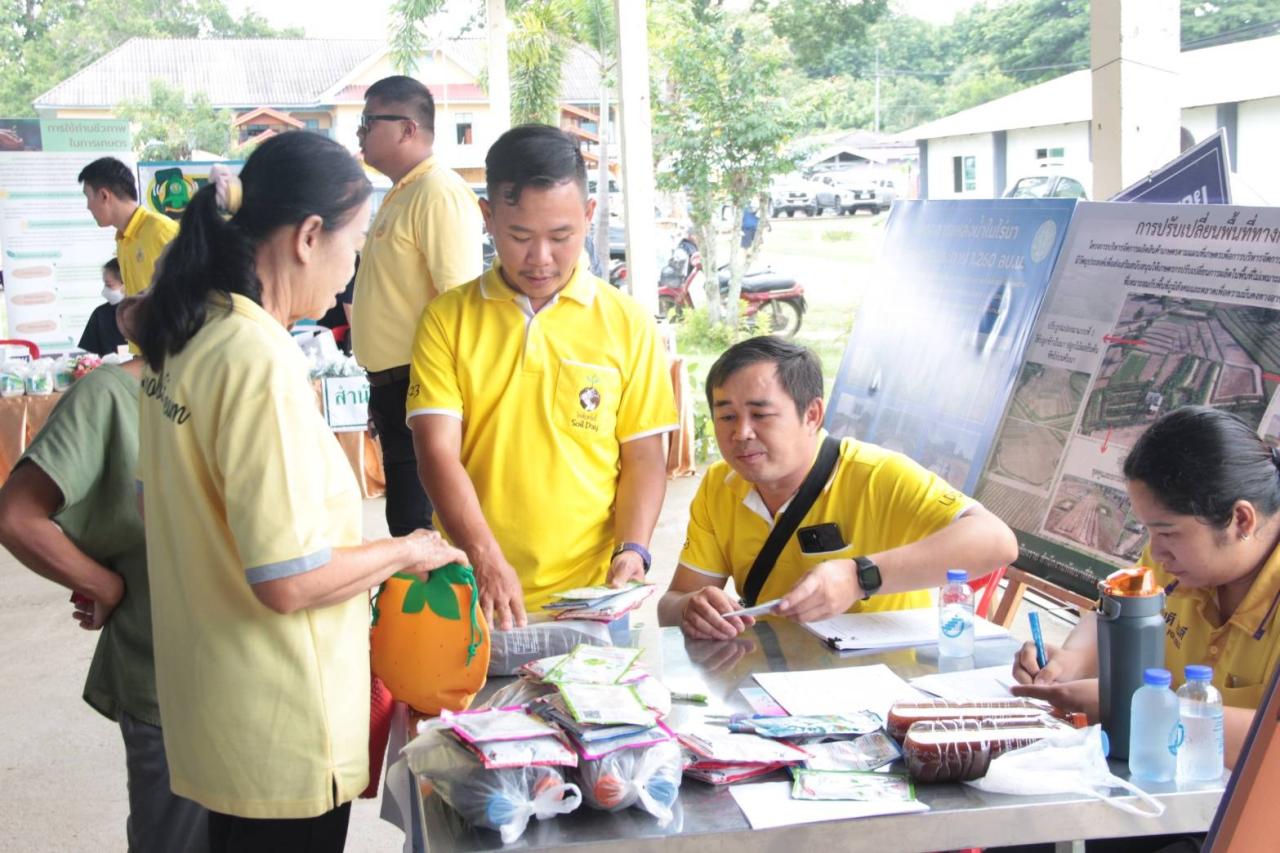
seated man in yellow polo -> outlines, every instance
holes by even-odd
[[[654,322],[636,302],[590,274],[582,251],[595,203],[587,197],[585,164],[576,141],[557,128],[527,124],[504,133],[486,155],[488,199],[479,203],[498,258],[482,277],[440,295],[426,308],[415,336],[406,409],[421,477],[441,528],[453,544],[465,551],[476,571],[481,604],[495,628],[525,624],[526,610],[543,606],[557,592],[581,586],[643,578],[650,561],[647,549],[665,495],[666,475],[662,434],[677,427],[673,390]]]
[[[782,550],[757,596],[760,603],[782,598],[774,613],[799,621],[813,621],[848,611],[892,610],[930,606],[929,588],[943,585],[947,569],[962,568],[975,577],[1005,565],[1018,555],[1015,535],[1001,520],[905,455],[847,437],[840,442],[833,471]],[[658,605],[661,625],[679,625],[694,638],[730,639],[754,622],[750,616],[724,616],[742,606],[724,590],[730,577],[740,591],[771,531],[813,468],[823,439],[823,382],[820,362],[810,350],[773,337],[757,337],[733,345],[713,364],[705,383],[722,460],[709,468],[691,507],[687,537],[673,581]]]

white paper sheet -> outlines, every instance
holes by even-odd
[[[963,671],[932,674],[909,679],[912,686],[948,700],[961,701],[975,699],[1012,699],[1009,687],[1016,682],[1011,673],[1011,664]]]
[[[835,714],[867,709],[885,718],[894,702],[902,700],[918,700],[926,697],[883,664],[875,664],[835,669],[793,672],[759,673],[754,675],[755,679],[790,715]]]
[[[920,608],[907,610],[840,614],[825,620],[805,623],[805,627],[821,639],[841,650],[883,649],[902,648],[936,643],[938,631],[938,616],[935,608]],[[975,640],[1005,637],[1009,635],[1007,630],[987,620],[975,617]]]
[[[792,783],[787,781],[735,785],[730,788],[731,794],[754,830],[798,824],[866,817],[881,815],[911,813],[928,811],[928,807],[921,802],[872,802],[793,800],[790,794]]]

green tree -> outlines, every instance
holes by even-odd
[[[302,34],[296,30],[275,31],[257,13],[249,12],[237,19],[228,11],[223,0],[15,0],[9,0],[0,11],[0,27],[6,49],[0,53],[0,116],[34,115],[33,100],[74,73],[134,37],[159,38],[231,38],[296,37]]]
[[[811,76],[828,76],[842,69],[833,66],[833,60],[850,47],[866,44],[869,28],[888,12],[888,0],[776,0],[767,4],[757,0],[755,8],[767,7],[773,31],[789,43],[798,66]]]
[[[945,88],[945,97],[942,103],[942,114],[951,114],[1004,96],[1025,87],[993,66],[995,62],[989,57],[979,57],[957,69],[947,80]]]
[[[188,160],[197,149],[224,156],[234,153],[231,111],[213,109],[205,93],[197,93],[188,100],[181,89],[171,86],[160,80],[154,80],[151,85],[149,102],[123,102],[116,107],[117,115],[130,121],[135,128],[134,151],[141,160]]]
[[[780,82],[788,51],[772,34],[768,20],[755,13],[729,15],[711,0],[668,0],[652,7],[651,31],[664,34],[653,43],[660,65],[660,97],[654,99],[655,149],[663,168],[658,177],[660,187],[685,192],[702,256],[708,309],[712,321],[736,328],[744,260],[738,239],[730,239],[730,288],[723,315],[718,283],[715,223],[723,207],[730,213],[732,236],[740,232],[746,206],[754,201],[760,204],[762,221],[757,231],[755,250],[764,231],[765,195],[772,177],[795,169],[796,158],[786,152],[799,124]]]

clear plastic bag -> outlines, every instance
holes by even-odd
[[[557,692],[557,687],[553,684],[544,683],[521,677],[499,689],[486,700],[474,706],[475,709],[505,707],[515,705],[526,705],[540,698]]]
[[[584,798],[591,807],[608,811],[617,811],[634,805],[655,816],[660,827],[665,827],[672,819],[683,771],[683,755],[678,742],[668,741],[644,748],[619,750],[597,759],[580,761],[576,774]]]
[[[486,770],[476,756],[451,737],[439,723],[433,723],[402,750],[410,769],[431,781],[437,793],[471,825],[497,830],[504,844],[512,843],[522,836],[531,818],[542,820],[574,811],[583,802],[579,787],[566,781],[559,768],[542,766]]]
[[[490,676],[514,675],[526,663],[550,656],[567,654],[580,644],[607,646],[614,645],[607,625],[589,621],[563,620],[536,623],[506,631],[491,630],[491,652],[488,672]]]

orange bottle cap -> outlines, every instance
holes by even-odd
[[[1152,596],[1157,594],[1160,590],[1156,582],[1155,575],[1151,568],[1140,566],[1134,566],[1129,568],[1118,570],[1107,576],[1105,580],[1099,583],[1101,591],[1115,596],[1138,597]]]

